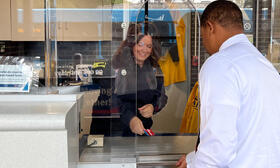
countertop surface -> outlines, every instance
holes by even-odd
[[[88,147],[81,148],[80,162],[109,163],[116,163],[121,162],[130,163],[128,162],[140,164],[156,162],[166,162],[166,161],[174,163],[179,159],[182,154],[186,154],[194,150],[197,140],[197,136],[154,136],[150,137],[142,136],[137,137],[104,137],[104,146],[92,148]]]
[[[61,130],[66,128],[66,122],[68,114],[71,110],[77,110],[79,105],[82,100],[83,94],[75,94],[63,95],[56,94],[52,95],[0,95],[0,130],[2,131],[37,130]]]
[[[65,129],[65,122],[67,114],[75,104],[75,102],[17,102],[0,102],[1,109],[0,110],[0,130],[46,130],[61,129]]]

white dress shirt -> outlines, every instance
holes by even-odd
[[[280,168],[280,75],[269,61],[252,45],[244,34],[239,34],[230,38],[223,43],[218,52],[209,57],[202,67],[199,78],[201,105],[200,143],[197,152],[187,155],[187,168]]]

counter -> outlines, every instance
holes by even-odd
[[[143,136],[139,137],[104,137],[104,147],[100,148],[97,147],[95,148],[84,147],[81,152],[79,165],[77,166],[80,168],[99,168],[106,167],[119,168],[124,167],[124,168],[149,167],[174,167],[176,162],[183,154],[187,154],[195,149],[196,142],[197,140],[197,136],[158,136],[148,137]],[[83,147],[85,142],[81,142]]]
[[[91,148],[86,145],[86,136],[81,137],[79,144],[79,114],[84,95],[82,94],[75,94],[71,95],[0,95],[0,156],[1,160],[0,165],[1,168],[79,168],[152,168],[174,167],[175,163],[181,156],[194,150],[197,138],[196,136],[187,135],[183,136],[179,135],[169,136],[156,136],[148,137],[144,136],[134,137],[104,137],[104,147]]]
[[[82,98],[82,95],[1,95],[0,98],[0,149],[0,157],[1,159],[0,166],[2,168],[76,168],[79,160],[79,122],[78,107]]]

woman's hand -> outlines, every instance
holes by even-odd
[[[186,160],[186,155],[184,155],[177,161],[176,166],[178,168],[186,168],[187,165]]]
[[[129,124],[130,126],[131,131],[136,134],[143,135],[144,133],[144,129],[145,129],[142,122],[139,118],[135,116],[136,117],[134,117],[131,119]]]
[[[138,109],[141,115],[146,118],[149,118],[153,116],[154,108],[152,104],[147,104],[139,108]]]

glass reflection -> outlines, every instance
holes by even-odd
[[[144,27],[140,24],[131,24],[128,29],[127,37],[113,57],[113,63],[112,61],[113,68],[115,68],[117,73],[115,83],[115,93],[119,100],[119,107],[123,129],[122,136],[133,136],[134,134],[143,135],[145,129],[150,129],[153,123],[152,116],[161,110],[167,104],[167,95],[166,97],[162,78],[156,78],[156,68],[159,67],[158,60],[160,56],[159,54],[160,48],[156,39],[153,39],[151,34],[155,35],[155,30],[146,23]],[[153,30],[150,33],[149,30]]]
[[[149,1],[134,3],[126,2],[117,2],[112,4],[112,28],[111,59],[105,61],[107,66],[111,66],[113,72],[115,70],[115,75],[108,77],[94,75],[92,82],[97,83],[100,87],[100,93],[92,108],[92,118],[90,134],[103,134],[106,136],[126,136],[145,135],[144,130],[151,129],[158,135],[170,133],[174,135],[180,132],[180,126],[184,113],[185,107],[190,90],[197,80],[196,74],[191,74],[192,60],[191,55],[194,55],[197,61],[197,48],[191,46],[191,29],[198,29],[195,22],[193,25],[191,23],[196,20],[195,10],[187,1],[182,1],[178,2],[167,0],[163,2],[157,1]],[[198,64],[193,64],[194,72],[198,68]],[[195,44],[199,42],[194,40]]]

